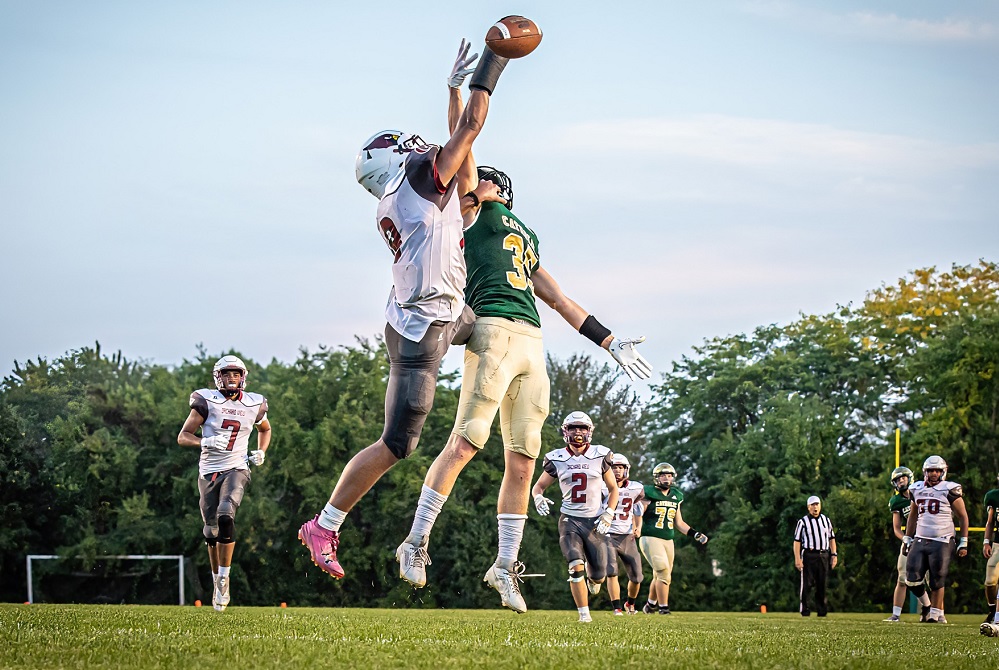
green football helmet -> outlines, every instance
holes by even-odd
[[[661,477],[666,474],[672,474],[675,482],[677,474],[676,468],[667,462],[663,462],[656,465],[652,471],[654,484],[657,488],[664,489],[669,486],[663,481],[660,481]]]
[[[908,489],[908,487],[913,481],[914,474],[910,469],[904,466],[899,466],[892,471],[891,476],[891,482],[895,489],[901,493]],[[902,476],[908,476],[908,482],[903,486],[899,486],[896,482]]]

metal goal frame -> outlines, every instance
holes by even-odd
[[[184,582],[185,578],[184,555],[106,555],[93,557],[98,560],[116,559],[121,560],[177,560],[179,581],[178,605],[185,605],[185,597]],[[73,557],[54,555],[44,555],[28,554],[26,558],[27,600],[29,604],[34,604],[33,589],[32,562],[36,560],[56,560]]]

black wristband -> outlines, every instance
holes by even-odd
[[[473,191],[469,191],[464,197],[471,197],[474,202],[473,207],[477,207],[480,205],[480,201],[477,195]]]
[[[698,532],[692,527],[688,527],[687,535],[692,538],[699,533]]]
[[[490,96],[494,90],[499,77],[509,60],[508,58],[502,57],[497,55],[486,45],[475,71],[472,75],[469,85],[469,89],[481,89],[486,91]]]
[[[613,333],[604,326],[591,315],[588,315],[579,329],[579,333],[599,346],[601,346],[606,338]]]

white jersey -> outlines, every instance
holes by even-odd
[[[211,447],[203,447],[199,464],[199,473],[203,475],[235,469],[248,469],[247,456],[250,435],[253,427],[266,419],[267,401],[263,395],[243,391],[235,399],[230,399],[215,389],[201,389],[192,393],[189,405],[203,417],[202,433],[205,438],[220,434],[229,436],[227,449],[221,450]]]
[[[543,461],[543,470],[558,481],[563,495],[560,511],[567,516],[582,517],[597,517],[604,506],[601,495],[604,473],[610,470],[611,450],[603,445],[590,445],[581,455],[575,455],[566,447],[559,448],[546,454]]]
[[[644,488],[642,484],[634,481],[626,480],[624,484],[619,487],[618,501],[613,520],[609,532],[611,534],[631,534],[635,530],[632,519],[635,512],[635,503],[644,498]],[[603,484],[602,491],[602,498],[601,513],[606,509],[609,498],[609,489]]]
[[[947,541],[955,535],[955,528],[952,510],[952,502],[963,496],[963,490],[960,484],[944,480],[933,486],[929,486],[923,481],[916,482],[910,488],[913,504],[917,506],[918,515],[915,533],[915,537],[943,541]]]
[[[460,209],[460,196],[455,193],[457,179],[452,179],[447,189],[442,188],[437,175],[435,160],[440,148],[434,145],[424,149],[417,149],[407,157],[401,178],[380,201],[377,210],[378,229],[396,258],[392,267],[393,284],[386,308],[386,319],[391,327],[411,341],[419,342],[434,321],[455,322],[459,317],[465,305],[466,268],[463,253],[463,222]]]

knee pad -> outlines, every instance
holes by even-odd
[[[234,520],[232,516],[226,515],[220,515],[218,518],[218,542],[224,544],[234,543]]]
[[[575,567],[580,567],[585,566],[585,561],[580,559],[576,559],[568,563],[568,568],[570,572],[573,572]]]
[[[922,581],[915,583],[908,582],[906,582],[909,587],[911,592],[918,598],[922,596],[925,592],[925,586]]]
[[[569,577],[568,581],[576,583],[584,581],[586,577],[585,574],[585,570],[574,571],[570,569],[569,572]]]
[[[491,426],[491,421],[487,422],[481,419],[468,419],[463,427],[459,435],[471,444],[480,449],[484,446],[489,437]]]

